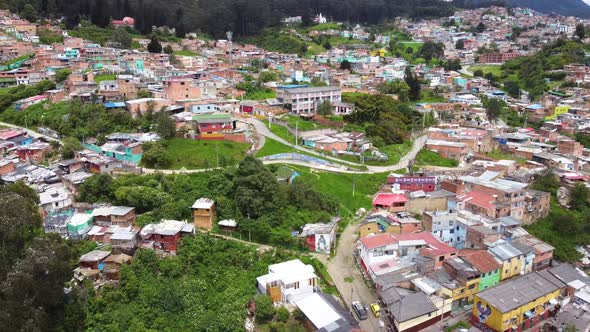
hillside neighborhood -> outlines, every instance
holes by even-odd
[[[151,35],[139,34],[136,17],[112,18],[106,29],[83,20],[72,30],[59,18],[33,20],[9,10],[0,9],[0,199],[1,241],[0,305],[12,308],[0,321],[0,331],[39,330],[26,319],[34,314],[17,305],[45,308],[41,330],[140,331],[446,331],[590,331],[590,20],[517,8],[490,6],[456,11],[452,16],[428,19],[396,18],[379,26],[335,22],[325,14],[285,17],[256,37],[216,39],[199,31],[178,34],[173,27],[153,26]],[[62,271],[51,292],[41,278]],[[60,305],[34,302],[59,298]],[[35,277],[24,278],[28,265]]]

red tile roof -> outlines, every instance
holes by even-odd
[[[496,207],[491,203],[496,199],[491,195],[483,192],[477,191],[472,191],[461,195],[458,195],[457,198],[462,201],[487,209],[492,209]]]
[[[407,198],[403,194],[383,193],[379,193],[374,199],[372,205],[374,206],[378,205],[383,206],[391,206],[395,203],[403,203],[407,202]]]
[[[500,268],[501,266],[491,254],[485,250],[473,250],[465,249],[459,251],[459,255],[465,260],[475,267],[480,273],[487,273],[495,270]]]
[[[381,234],[379,235],[371,236],[360,239],[361,244],[366,248],[369,249],[373,249],[379,247],[381,247],[393,244],[397,242],[398,241],[394,240],[391,234]]]

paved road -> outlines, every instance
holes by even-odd
[[[399,170],[408,166],[409,161],[413,160],[425,144],[427,139],[426,135],[423,135],[416,138],[413,143],[412,149],[403,157],[400,160],[397,164],[386,166],[367,166],[367,171],[340,170],[343,173],[353,173],[368,174],[390,172]],[[301,151],[342,164],[357,166],[364,166],[357,163],[351,162],[328,156],[322,155],[321,153],[295,145],[279,137],[270,131],[264,123],[254,118],[246,118],[242,121],[252,124],[257,132],[262,135],[275,140],[281,143]],[[309,164],[304,166],[318,168]],[[283,163],[291,163],[293,162],[286,161]]]
[[[355,221],[350,223],[340,236],[337,246],[336,255],[330,259],[327,266],[328,271],[341,295],[350,309],[351,301],[359,301],[366,305],[377,302],[377,298],[373,290],[366,285],[360,271],[357,267],[354,260],[353,253],[354,248],[358,235],[358,223]],[[365,331],[379,331],[379,322],[370,311],[367,320],[361,321],[361,328]]]
[[[2,126],[12,128],[26,130],[29,135],[30,136],[36,138],[43,138],[49,141],[56,141],[60,143],[61,145],[61,140],[42,134],[27,128],[8,123],[2,122],[0,122],[0,126]]]
[[[323,156],[322,154],[312,150],[304,148],[298,145],[295,145],[287,141],[273,133],[263,122],[255,118],[243,118],[242,120],[247,123],[251,124],[255,128],[256,132],[264,136],[275,140],[285,145],[287,145],[301,151],[340,163],[355,166],[362,166],[361,164],[353,162],[343,160],[329,156]]]
[[[470,65],[464,65],[466,66],[462,66],[462,67],[459,71],[459,73],[463,74],[467,76],[473,77],[475,75],[470,71],[469,70]]]

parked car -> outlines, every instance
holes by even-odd
[[[367,309],[361,302],[355,301],[351,303],[353,304],[352,305],[353,309],[360,320],[365,320],[368,318],[367,315]]]
[[[370,306],[371,310],[376,318],[379,318],[380,316],[380,307],[378,303],[372,303]]]

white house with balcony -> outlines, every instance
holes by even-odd
[[[291,260],[269,266],[269,273],[257,278],[257,288],[263,294],[269,295],[272,299],[274,303],[287,304],[293,304],[297,301],[319,290],[319,279],[314,270],[313,266],[305,264],[298,259]]]

